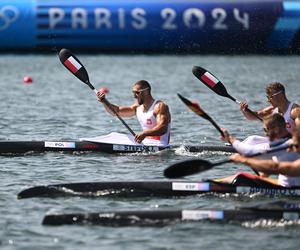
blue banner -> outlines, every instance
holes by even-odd
[[[50,49],[54,47],[61,47],[76,48],[85,50],[92,49],[104,51],[176,51],[207,52],[211,51],[236,52],[254,51],[258,52],[273,51],[295,51],[299,49],[299,43],[300,9],[300,1],[278,1],[265,0],[257,1],[233,0],[229,1],[191,0],[79,0],[0,0],[0,49]]]

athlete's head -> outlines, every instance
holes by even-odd
[[[141,105],[142,105],[146,96],[151,94],[151,88],[150,84],[146,81],[145,80],[141,80],[137,82],[133,85],[133,87],[132,91],[134,96],[137,100],[140,106]]]
[[[269,84],[268,84],[266,88],[266,95],[268,100],[272,105],[276,107],[279,100],[283,97],[285,97],[285,89],[283,85],[281,83],[277,82],[273,82]]]
[[[270,141],[275,141],[273,140],[279,139],[284,136],[288,133],[286,129],[286,125],[285,120],[283,116],[277,113],[276,113],[269,116],[265,119],[264,120],[264,129],[268,137],[269,137]]]

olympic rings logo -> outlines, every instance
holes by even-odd
[[[5,6],[0,9],[0,31],[7,29],[12,23],[16,21],[19,16],[20,12],[19,11],[16,7],[12,6]]]

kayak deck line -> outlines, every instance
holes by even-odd
[[[216,151],[228,152],[230,153],[235,151],[231,146],[219,145],[172,145],[164,147],[163,146],[147,145],[135,145],[98,142],[82,141],[18,141],[2,140],[0,143],[0,154],[23,154],[29,152],[93,152],[116,153],[128,153],[145,152],[149,152],[154,153],[166,149],[173,149],[183,147],[186,151],[191,152]]]
[[[300,202],[275,201],[256,205],[252,205],[225,210],[211,209],[166,209],[144,210],[135,210],[105,211],[90,213],[48,214],[43,219],[42,224],[55,226],[64,225],[72,225],[77,224],[81,225],[88,224],[106,226],[162,226],[168,224],[182,222],[192,222],[211,221],[224,222],[235,221],[240,222],[260,220],[262,219],[267,220],[299,221],[300,217]]]
[[[296,197],[300,196],[300,187],[288,187],[288,188],[276,185],[257,185],[254,183],[239,183],[238,185],[234,184],[216,182],[212,180],[199,181],[201,182],[189,181],[126,181],[104,182],[69,183],[63,184],[57,184],[45,186],[36,186],[22,190],[17,196],[19,199],[39,197],[49,197],[76,196],[101,198],[102,197],[143,197],[147,196],[158,197],[176,197],[193,195],[210,193],[223,194],[227,193],[232,194],[252,195],[255,194],[268,196],[272,197],[277,196],[292,197]]]

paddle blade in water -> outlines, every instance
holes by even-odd
[[[189,160],[178,162],[170,166],[164,170],[164,176],[168,178],[177,178],[195,174],[204,171],[209,170],[212,166],[212,164],[208,161],[199,159],[195,159],[193,160]]]
[[[63,65],[73,74],[79,79],[83,82],[87,84],[90,88],[94,89],[89,82],[89,77],[87,72],[85,68],[81,63],[78,58],[74,55],[68,50],[66,49],[62,49],[59,53],[59,58]]]
[[[203,68],[198,66],[194,66],[192,70],[193,74],[203,83],[212,90],[219,95],[233,99],[235,102],[235,99],[230,96],[227,92],[227,91],[225,87],[220,81],[220,80],[208,71]]]

